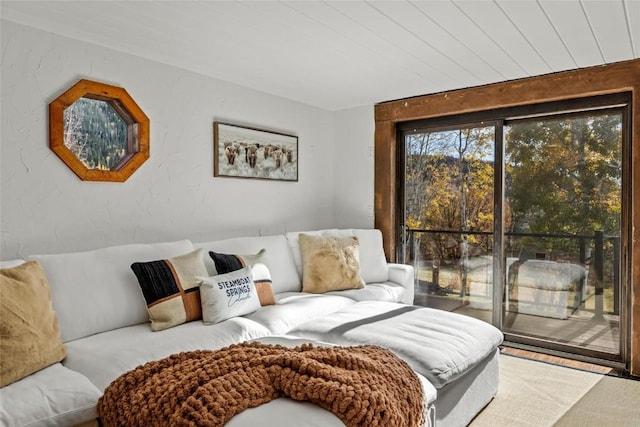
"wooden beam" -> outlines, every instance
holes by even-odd
[[[387,122],[376,122],[375,137],[375,185],[374,205],[375,227],[380,229],[383,235],[383,242],[385,254],[388,261],[396,262],[396,234],[395,230],[396,220],[396,200],[397,196],[396,187],[396,132],[395,123]]]
[[[394,123],[436,117],[454,115],[500,108],[525,105],[614,93],[633,90],[639,86],[640,60],[634,60],[607,65],[546,75],[441,93],[382,103],[375,106],[375,121],[390,121]]]

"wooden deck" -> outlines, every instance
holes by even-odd
[[[507,312],[504,319],[504,332],[552,341],[591,350],[613,354],[620,354],[620,333],[619,316],[611,315],[606,315],[600,320],[595,319],[593,312],[577,310],[568,319],[560,319],[513,312]],[[441,309],[467,315],[490,323],[492,314],[491,310],[484,310],[471,307],[468,302],[464,302],[459,298],[431,295],[425,293],[417,292],[413,304]]]

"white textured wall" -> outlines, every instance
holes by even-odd
[[[375,127],[373,106],[365,106],[340,111],[335,113],[335,152],[335,183],[336,227],[370,228],[374,227],[374,133]]]
[[[344,184],[334,185],[334,169],[349,166],[343,158],[334,166],[336,130],[333,125],[338,121],[345,139],[368,137],[368,130],[362,135],[352,135],[344,130],[351,115],[362,119],[365,111],[329,112],[165,65],[2,20],[1,37],[2,46],[0,171],[0,259],[25,257],[31,254],[76,251],[131,242],[151,242],[186,238],[202,241],[241,235],[272,234],[281,232],[334,226],[336,212],[342,214],[351,207],[336,209],[336,192]],[[151,158],[125,183],[82,182],[48,147],[48,104],[81,77],[125,87],[151,120]],[[267,128],[297,135],[299,139],[299,183],[290,182],[213,178],[213,149],[212,124],[214,120]],[[366,147],[373,144],[372,140],[344,150],[351,155],[363,155],[366,166],[357,172],[339,171],[338,181],[370,178],[373,159],[366,157]],[[365,201],[373,192],[373,180],[355,185],[352,181],[345,191],[364,191],[356,197]],[[345,226],[366,225],[359,204],[356,213],[348,213],[341,221]]]

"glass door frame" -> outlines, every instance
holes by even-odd
[[[505,315],[504,294],[506,287],[504,245],[504,186],[505,140],[503,131],[505,122],[533,118],[556,117],[602,110],[620,109],[622,116],[622,205],[620,239],[620,300],[619,354],[615,355],[519,334],[505,333],[505,341],[517,347],[530,348],[547,353],[572,357],[579,360],[597,361],[614,366],[627,366],[630,355],[630,297],[631,265],[630,261],[631,233],[632,186],[631,107],[631,92],[623,92],[615,94],[513,107],[407,122],[398,122],[396,132],[396,166],[397,176],[396,222],[395,229],[397,234],[396,259],[403,259],[406,247],[404,174],[405,170],[405,137],[408,133],[427,132],[476,126],[494,126],[494,204],[493,293],[492,324],[503,332]]]

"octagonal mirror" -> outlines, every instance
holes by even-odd
[[[149,119],[130,96],[123,88],[86,80],[80,80],[50,104],[50,147],[63,162],[83,180],[124,182],[149,158]]]

